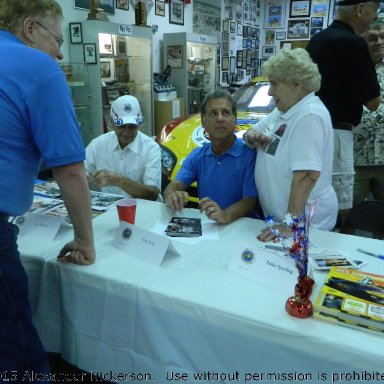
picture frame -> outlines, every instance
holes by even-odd
[[[323,26],[323,22],[324,18],[322,17],[311,17],[311,28],[322,28]]]
[[[105,12],[109,14],[115,14],[115,0],[104,0],[102,4],[100,1],[100,8]],[[90,1],[88,0],[74,0],[74,8],[86,10],[90,10]]]
[[[111,77],[111,62],[109,61],[104,61],[100,60],[100,65],[101,77]]]
[[[308,17],[310,16],[311,4],[311,0],[291,0],[290,5],[290,16],[291,18],[298,17]]]
[[[129,0],[116,0],[115,6],[117,10],[118,9],[125,10],[129,10]]]
[[[173,46],[167,46],[167,65],[170,65],[172,69],[173,68],[182,68],[183,66],[183,46],[181,45],[175,45]]]
[[[237,50],[236,55],[236,68],[240,68],[242,67],[243,51],[241,50]]]
[[[288,22],[288,34],[287,38],[290,39],[308,39],[309,37],[310,21],[309,19],[289,19]]]
[[[100,55],[114,55],[114,47],[112,39],[112,35],[107,33],[99,33],[98,35],[99,43],[99,47]]]
[[[69,23],[70,41],[71,44],[81,44],[82,42],[82,26],[80,22],[78,23]]]
[[[237,23],[237,34],[238,36],[242,36],[243,34],[243,27],[242,23],[238,22]]]
[[[326,17],[328,13],[328,10],[329,2],[324,0],[312,0],[312,5],[311,16],[318,17]]]
[[[155,15],[156,15],[160,16],[165,17],[165,2],[160,0],[155,0]]]
[[[85,43],[87,44],[83,44],[83,46],[84,62],[87,64],[97,64],[96,45],[95,43]]]
[[[228,83],[228,73],[227,71],[223,71],[222,73],[222,77],[221,82],[224,83]]]
[[[118,55],[125,55],[127,50],[126,49],[126,40],[125,36],[117,35],[116,38],[116,50]]]
[[[184,25],[184,1],[182,0],[169,0],[169,23],[174,24],[180,25]]]
[[[264,23],[264,29],[284,29],[285,27],[286,0],[265,0]]]
[[[236,58],[235,56],[231,56],[230,59],[230,73],[233,74],[235,73],[236,69]]]
[[[230,23],[230,33],[236,33],[236,22],[232,21]]]
[[[275,39],[278,40],[285,40],[286,38],[286,32],[284,31],[277,31],[275,35]]]
[[[224,19],[222,23],[222,32],[227,32],[228,34],[229,30],[229,21],[228,19]]]
[[[222,59],[222,63],[221,67],[222,71],[228,71],[229,69],[229,57],[227,56],[223,56]]]
[[[262,57],[264,58],[268,58],[274,55],[275,53],[275,46],[263,46],[262,49]]]

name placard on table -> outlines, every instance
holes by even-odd
[[[289,256],[285,256],[282,252],[266,249],[261,246],[251,247],[247,245],[239,244],[236,248],[235,253],[230,263],[228,268],[232,271],[257,281],[263,284],[284,292],[291,292],[297,282],[298,272],[293,261]]]
[[[174,247],[170,239],[159,235],[134,225],[122,221],[119,227],[113,242],[114,246],[136,258],[154,265],[160,266],[167,251],[168,252],[178,256],[179,254]]]

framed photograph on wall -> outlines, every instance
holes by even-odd
[[[183,66],[183,47],[182,45],[178,45],[176,46],[167,46],[167,65],[169,65],[173,68],[182,68]]]
[[[110,61],[101,61],[100,59],[100,65],[101,77],[111,77],[111,65]]]
[[[116,46],[117,54],[124,55],[126,54],[126,40],[125,36],[117,35],[116,38]]]
[[[84,62],[87,64],[96,64],[97,62],[96,48],[96,44],[94,43],[86,43],[88,44],[83,44],[83,46]]]
[[[81,44],[82,42],[82,28],[81,23],[69,23],[70,39],[71,44]]]
[[[229,21],[228,19],[224,19],[222,23],[222,32],[229,32]]]
[[[162,16],[164,17],[165,15],[165,2],[160,0],[155,0],[155,15]]]
[[[173,24],[184,25],[184,1],[182,0],[169,0],[169,23]]]
[[[222,59],[222,64],[221,69],[224,71],[228,71],[229,69],[229,57],[227,56],[223,56]]]
[[[306,1],[300,0],[291,0],[290,7],[290,17],[309,17],[310,13],[311,5],[311,1],[309,0],[304,0]]]
[[[235,56],[231,56],[230,59],[230,73],[233,74],[235,73],[236,69],[236,58]]]
[[[276,40],[284,40],[286,37],[286,32],[284,31],[277,31],[275,36]]]
[[[288,20],[288,39],[304,39],[309,38],[309,28],[310,24],[309,19],[296,19],[292,20]]]
[[[230,33],[236,33],[236,22],[232,21],[230,23]]]
[[[116,9],[129,10],[129,0],[116,0]]]
[[[115,0],[103,0],[103,2],[100,1],[100,8],[105,12],[111,14],[115,14]],[[74,0],[74,8],[89,10],[90,8],[90,1],[88,0]]]
[[[264,29],[283,29],[285,26],[285,20],[286,0],[265,0],[264,23]]]
[[[109,55],[114,55],[113,43],[111,34],[103,33],[99,33],[98,36],[99,42],[99,46],[100,54]]]
[[[262,57],[264,58],[268,58],[274,55],[275,53],[275,46],[263,46],[262,49]]]

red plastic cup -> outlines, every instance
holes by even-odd
[[[123,198],[125,199],[118,200],[116,203],[119,219],[120,221],[124,221],[133,224],[135,223],[136,207],[136,201],[135,199],[127,198]]]

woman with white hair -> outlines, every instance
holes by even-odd
[[[256,147],[258,151],[255,169],[255,179],[261,205],[265,216],[272,216],[274,220],[281,223],[274,226],[281,233],[289,236],[289,230],[283,222],[288,214],[301,216],[309,208],[314,207],[311,227],[327,230],[334,228],[337,215],[337,198],[331,184],[333,153],[333,133],[331,120],[328,110],[314,92],[319,89],[321,78],[317,66],[303,48],[290,50],[284,49],[263,64],[262,72],[270,82],[269,95],[274,98],[276,107],[270,114],[254,125],[243,137],[248,145]],[[262,241],[269,241],[275,239],[275,232],[267,228],[257,238]]]

